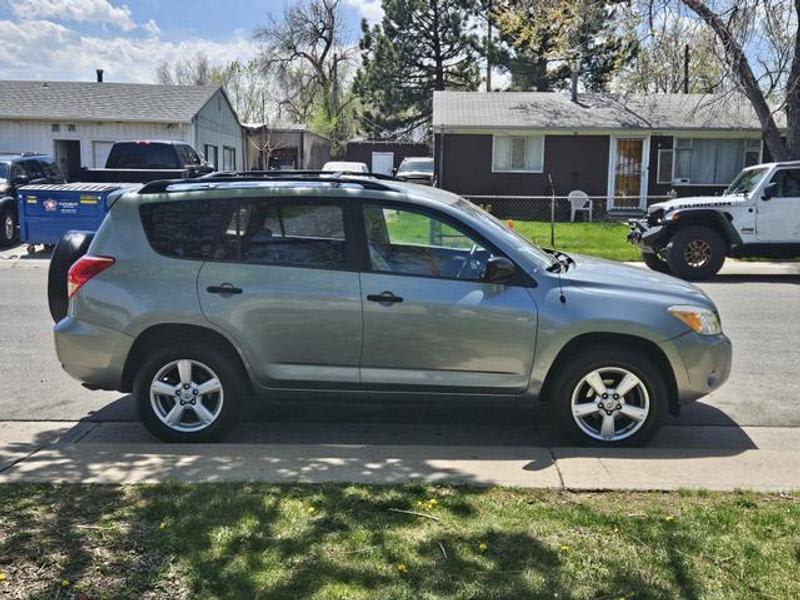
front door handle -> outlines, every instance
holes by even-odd
[[[240,288],[236,287],[229,283],[224,283],[218,286],[211,286],[207,287],[207,292],[215,294],[226,295],[240,294],[244,291]]]
[[[371,302],[376,302],[381,304],[388,305],[403,302],[403,298],[395,295],[392,291],[385,291],[380,294],[374,295],[368,295],[367,300]]]

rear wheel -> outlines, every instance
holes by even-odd
[[[647,267],[656,272],[667,274],[671,274],[672,272],[667,262],[661,256],[656,253],[646,252],[642,251],[641,255],[643,261]]]
[[[640,446],[646,444],[658,430],[665,416],[668,402],[667,389],[664,377],[653,360],[643,353],[632,351],[620,345],[597,345],[581,352],[562,365],[551,387],[554,412],[561,429],[572,441],[580,445],[607,446]]]
[[[207,442],[219,440],[238,420],[243,392],[240,373],[235,361],[225,353],[199,346],[186,351],[190,344],[184,343],[167,347],[155,352],[139,369],[134,381],[134,393],[140,418],[149,431],[161,440],[171,442]]]
[[[722,237],[715,230],[702,226],[689,226],[677,231],[668,243],[665,254],[669,266],[676,276],[689,280],[704,280],[713,277],[722,267],[725,260],[727,247]]]
[[[4,246],[11,245],[17,238],[17,221],[15,213],[12,209],[7,207],[7,208],[0,210],[0,246]]]

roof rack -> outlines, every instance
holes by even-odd
[[[213,173],[196,178],[164,180],[159,180],[148,183],[137,192],[142,195],[150,194],[167,193],[171,191],[186,191],[184,190],[169,190],[171,186],[187,186],[194,185],[198,189],[213,189],[237,182],[280,181],[313,182],[333,184],[357,184],[367,189],[386,191],[394,190],[380,181],[400,181],[393,177],[381,174],[350,172],[345,171],[339,172],[300,170],[276,170],[274,171],[250,171],[244,172],[228,171]]]

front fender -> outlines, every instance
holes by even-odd
[[[729,243],[733,245],[738,245],[742,243],[741,237],[729,218],[728,213],[710,209],[695,209],[687,208],[673,211],[669,213],[670,220],[667,228],[670,233],[676,231],[679,227],[687,225],[702,225],[715,227],[720,230]]]

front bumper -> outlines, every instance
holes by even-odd
[[[67,317],[55,325],[54,331],[56,351],[59,360],[64,370],[75,379],[90,386],[102,389],[117,390],[121,388],[123,368],[134,339],[124,334],[108,328]]]
[[[661,345],[672,365],[676,381],[679,403],[684,404],[692,402],[716,390],[726,382],[730,374],[732,361],[732,345],[729,339],[723,334],[711,336],[700,335],[693,332],[689,332],[666,342]]]
[[[662,248],[665,235],[664,227],[660,225],[652,226],[648,224],[646,219],[629,219],[628,223],[630,230],[627,237],[628,242],[639,247],[643,252],[655,252]]]

